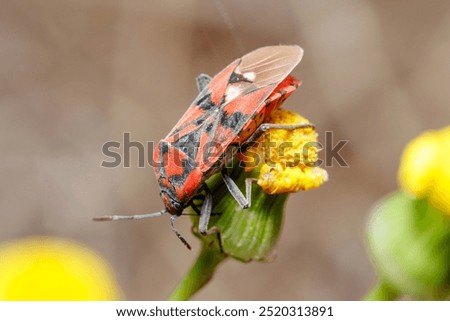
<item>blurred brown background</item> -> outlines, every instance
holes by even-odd
[[[300,44],[305,50],[304,59],[293,73],[303,81],[303,86],[286,102],[285,107],[298,111],[317,125],[322,139],[324,131],[334,131],[336,140],[349,139],[343,154],[350,168],[329,167],[330,181],[319,189],[292,195],[288,203],[284,231],[277,248],[277,258],[271,264],[226,262],[209,285],[197,295],[196,299],[237,300],[258,299],[307,300],[358,300],[371,286],[376,278],[364,246],[364,232],[369,210],[375,201],[396,188],[396,173],[399,157],[405,144],[423,130],[448,125],[450,117],[450,1],[324,1],[282,1],[196,0],[158,1],[54,0],[24,1],[2,0],[0,13],[0,129],[2,160],[0,190],[0,242],[38,234],[53,235],[77,240],[92,247],[108,259],[116,273],[128,300],[164,300],[195,259],[198,243],[189,232],[190,219],[179,219],[179,229],[196,246],[192,252],[187,251],[170,230],[167,218],[136,222],[94,223],[91,218],[98,215],[152,212],[163,208],[152,168],[138,169],[135,150],[131,168],[102,169],[102,143],[111,140],[121,141],[123,132],[131,132],[131,139],[143,142],[161,139],[170,130],[196,95],[195,76],[202,71],[213,75],[239,56],[261,46],[279,44]]]

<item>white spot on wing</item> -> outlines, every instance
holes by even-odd
[[[241,74],[250,79],[250,74],[253,74],[253,79],[252,81],[256,87],[260,88],[271,84],[275,84],[283,80],[294,68],[300,61],[304,51],[298,46],[271,46],[258,49],[242,57],[239,66],[236,68],[236,72]]]
[[[304,51],[298,46],[269,46],[260,48],[245,55],[241,58],[239,63],[235,70],[235,73],[242,76],[245,80],[229,84],[226,90],[226,97],[224,103],[227,104],[238,97],[245,95],[253,91],[266,86],[275,86],[287,76],[301,60]]]
[[[229,85],[226,91],[226,102],[227,102],[231,101],[239,96],[242,92],[239,86],[231,85]]]
[[[253,82],[255,80],[256,76],[255,72],[247,72],[243,74],[243,77],[247,80],[251,82]]]

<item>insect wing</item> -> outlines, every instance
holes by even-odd
[[[303,55],[303,50],[298,46],[270,46],[257,49],[240,58],[233,62],[215,76],[207,87],[201,92],[178,122],[167,136],[166,139],[175,134],[179,137],[198,128],[210,117],[216,117],[219,109],[230,103],[235,99],[265,87],[269,93],[261,97],[256,94],[253,100],[256,103],[261,100],[257,105],[252,104],[246,107],[256,109],[259,105],[275,87],[279,83],[289,74],[300,61]]]
[[[214,116],[209,118],[205,127],[208,139],[206,144],[201,142],[200,150],[204,149],[203,160],[196,159],[205,173],[210,166],[220,159],[223,152],[227,150],[231,143],[235,142],[238,135],[248,122],[252,120],[260,110],[261,106],[267,97],[272,93],[279,83],[283,81],[300,61],[303,51],[299,46],[274,46],[259,49],[244,56],[230,77],[220,109]]]
[[[299,46],[271,46],[258,49],[246,55],[232,63],[213,78],[209,85],[204,89],[165,139],[179,149],[189,144],[195,144],[188,153],[190,158],[195,159],[196,164],[200,167],[202,172],[207,172],[213,164],[217,162],[246,124],[258,111],[263,102],[273,91],[278,84],[283,81],[301,60],[303,51]]]

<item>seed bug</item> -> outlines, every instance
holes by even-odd
[[[200,216],[198,230],[203,235],[220,232],[216,227],[208,228],[213,203],[212,196],[205,181],[213,175],[220,172],[229,191],[242,208],[248,208],[251,204],[251,191],[252,179],[246,179],[245,196],[228,174],[225,165],[239,151],[236,147],[249,146],[265,131],[271,128],[292,130],[299,128],[313,127],[312,124],[283,125],[267,123],[268,118],[273,110],[281,105],[301,83],[289,74],[301,60],[304,51],[298,46],[270,46],[257,49],[236,60],[212,78],[205,74],[200,74],[196,79],[199,94],[192,104],[166,137],[157,144],[153,154],[154,168],[160,188],[160,192],[165,208],[157,213],[126,216],[109,216],[96,218],[96,220],[122,220],[150,218],[170,214],[171,229],[190,250],[190,246],[175,228],[175,221],[187,206],[191,206]],[[200,196],[204,198],[201,211],[194,206],[193,199]]]

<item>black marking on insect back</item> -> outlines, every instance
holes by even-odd
[[[239,127],[245,118],[243,113],[239,112],[235,112],[231,114],[223,113],[222,114],[220,121],[221,125],[224,127],[233,129],[233,130]]]
[[[172,175],[169,179],[169,180],[172,185],[172,186],[176,186],[180,187],[184,186],[186,180],[189,175],[198,165],[196,161],[190,158],[188,158],[181,161],[181,165],[183,169],[183,170],[182,174],[178,175]]]
[[[220,103],[219,101],[219,106],[223,106],[225,103],[226,99],[226,95],[224,95],[221,99]]]
[[[165,165],[164,163],[168,153],[169,149],[169,144],[165,141],[161,141],[159,144],[159,159],[157,160],[157,164],[159,172],[161,178],[165,178],[167,177],[165,169]]]
[[[192,132],[179,138],[179,139],[172,143],[172,146],[183,152],[188,158],[195,159],[197,155],[200,143],[200,141],[201,131],[197,130],[196,130]]]
[[[182,161],[183,171],[183,175],[182,175],[185,179],[198,165],[198,164],[195,160],[191,158],[188,158]]]
[[[209,123],[205,128],[205,130],[204,128],[205,132],[210,133],[212,130],[214,126],[214,125],[213,123]]]
[[[241,82],[245,82],[252,83],[253,81],[244,77],[244,75],[234,72],[234,70],[229,79],[229,84],[231,84]]]
[[[160,146],[160,155],[164,155],[168,153],[169,149],[169,144],[165,141],[161,141]]]
[[[195,125],[197,126],[202,125],[205,120],[205,118],[203,117],[199,118],[197,118],[194,122]]]
[[[205,95],[203,95],[198,98],[194,103],[196,106],[197,104],[199,108],[206,111],[210,110],[216,107],[216,106],[211,100],[211,92],[209,92]]]
[[[223,103],[223,98],[218,105],[214,104],[211,100],[211,92],[207,91],[206,95],[202,92],[196,99],[191,106],[195,106],[204,112],[201,115],[194,119],[185,123],[186,124],[182,124],[177,128],[175,129],[168,135],[173,136],[175,135],[187,127],[193,124],[198,127],[203,126],[204,122],[210,117],[213,112],[219,110],[219,106]]]

